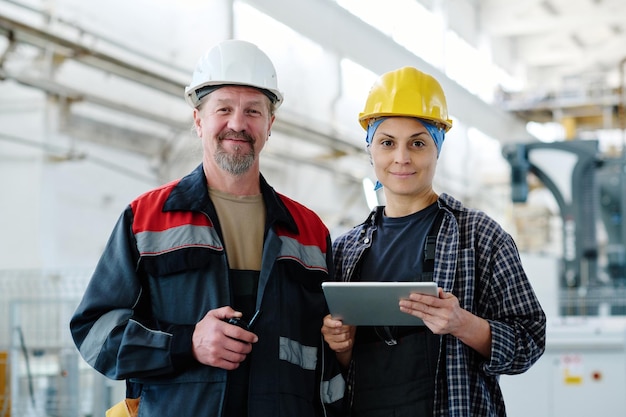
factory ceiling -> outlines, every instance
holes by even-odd
[[[480,10],[480,19],[482,30],[491,43],[495,60],[527,79],[523,90],[503,96],[505,107],[524,117],[541,122],[556,119],[573,120],[580,125],[586,125],[590,128],[626,128],[624,116],[626,56],[626,3],[622,0],[532,0],[514,1],[483,0],[474,2]]]
[[[348,58],[377,74],[410,61],[420,65],[441,80],[450,102],[455,103],[455,116],[470,123],[487,134],[502,141],[525,140],[531,138],[525,129],[526,121],[558,121],[575,118],[594,127],[623,127],[623,104],[624,64],[626,57],[626,3],[622,0],[525,0],[516,2],[492,0],[419,0],[420,4],[431,10],[439,10],[445,16],[448,27],[454,28],[472,44],[488,43],[495,64],[526,80],[519,91],[503,91],[498,102],[486,103],[444,75],[442,71],[422,60],[332,1],[243,0],[247,3],[339,55]],[[59,21],[52,25],[34,21],[16,19],[0,12],[0,33],[4,38],[0,52],[0,75],[59,98],[69,108],[75,103],[85,101],[169,127],[176,131],[188,131],[188,120],[174,112],[160,114],[146,111],[123,102],[116,102],[60,84],[43,71],[38,76],[11,71],[9,63],[21,44],[52,51],[60,65],[68,60],[107,72],[149,87],[163,95],[179,98],[188,74],[163,67],[150,70],[132,63],[113,52],[90,47],[90,40],[81,27],[63,28]],[[276,128],[330,148],[332,152],[341,155],[363,151],[335,132],[326,132],[300,126],[298,118],[285,116]],[[161,147],[145,146],[153,135],[134,147],[149,152],[163,152]],[[21,3],[3,0],[7,4]],[[166,145],[168,137],[161,138]]]

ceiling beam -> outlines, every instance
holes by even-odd
[[[141,84],[180,99],[185,83],[177,77],[165,74],[166,70],[147,70],[145,66],[136,65],[121,58],[101,51],[94,47],[87,46],[85,39],[74,39],[70,36],[58,34],[45,28],[40,28],[11,18],[0,14],[0,34],[7,37],[11,49],[20,42],[44,50],[51,50],[68,60],[73,60],[88,66]],[[182,120],[157,114],[152,111],[139,108],[116,101],[107,99],[82,89],[68,87],[43,74],[35,76],[29,76],[23,73],[17,73],[3,67],[0,60],[0,79],[12,79],[20,84],[41,90],[50,95],[65,98],[71,103],[88,103],[170,127],[177,131],[188,131],[191,124],[190,120]],[[353,144],[347,135],[331,131],[325,131],[321,128],[309,128],[294,115],[283,112],[274,125],[275,130],[285,134],[303,138],[312,143],[326,147],[340,154],[361,154],[363,149]],[[2,58],[7,59],[6,53]]]
[[[279,21],[328,50],[334,51],[338,56],[347,58],[378,74],[407,65],[413,65],[432,75],[439,80],[446,94],[450,113],[466,125],[474,127],[486,134],[502,142],[528,141],[534,139],[526,130],[526,122],[504,110],[491,106],[449,78],[439,69],[428,63],[391,39],[391,38],[367,24],[338,5],[335,1],[325,0],[312,1],[308,0],[244,0],[249,5]],[[366,90],[370,86],[362,86]]]
[[[85,40],[75,40],[65,36],[61,36],[47,30],[16,20],[0,14],[0,34],[5,36],[15,42],[20,42],[44,49],[50,49],[67,58],[110,73],[159,90],[180,98],[184,83],[182,76],[178,79],[172,76],[164,75],[166,68],[159,72],[149,70],[144,67],[136,65],[125,59],[121,59],[102,52],[95,48],[88,46]]]
[[[520,36],[529,36],[569,32],[574,33],[587,26],[592,21],[594,25],[610,27],[623,25],[623,16],[604,11],[596,10],[588,14],[572,15],[558,17],[546,15],[541,17],[534,16],[527,18],[522,18],[503,12],[492,13],[494,11],[486,10],[482,16],[483,28],[489,36],[509,37]]]

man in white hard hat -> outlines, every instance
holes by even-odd
[[[127,379],[131,409],[143,416],[316,416],[332,415],[340,409],[345,385],[334,355],[326,351],[319,330],[327,310],[320,283],[332,279],[332,258],[329,232],[315,213],[271,188],[260,173],[259,154],[268,140],[277,109],[283,101],[272,62],[259,48],[249,42],[230,40],[218,44],[199,60],[184,99],[193,107],[194,128],[203,145],[203,162],[188,176],[146,193],[129,204],[115,228],[81,302],[71,320],[71,330],[76,344],[87,363],[109,378]]]

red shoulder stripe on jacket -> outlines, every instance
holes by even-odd
[[[180,180],[175,180],[140,196],[131,203],[131,208],[135,217],[133,224],[133,231],[135,234],[148,231],[156,232],[163,231],[184,225],[207,226],[213,226],[211,221],[206,216],[201,213],[187,211],[181,212],[176,211],[164,213],[162,210],[165,203],[171,192]]]
[[[281,194],[278,194],[281,200],[285,205],[293,217],[299,230],[299,234],[297,235],[282,227],[277,227],[277,235],[284,236],[297,240],[301,245],[308,246],[316,246],[320,248],[323,253],[327,253],[327,239],[329,232],[325,225],[316,213],[299,203]]]

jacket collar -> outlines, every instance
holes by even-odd
[[[367,218],[361,225],[372,227],[376,225],[377,224],[377,220],[383,215],[383,213],[385,206],[376,206],[370,213]]]
[[[163,207],[163,211],[175,211],[179,210],[188,211],[198,211],[206,213],[212,218],[216,218],[214,206],[209,197],[207,182],[204,172],[202,164],[201,164],[186,176],[181,179],[174,187]],[[298,229],[294,220],[278,194],[267,182],[260,173],[259,178],[261,191],[266,208],[267,216],[267,226],[270,227],[274,224],[280,224],[286,227],[293,233],[298,233]]]

